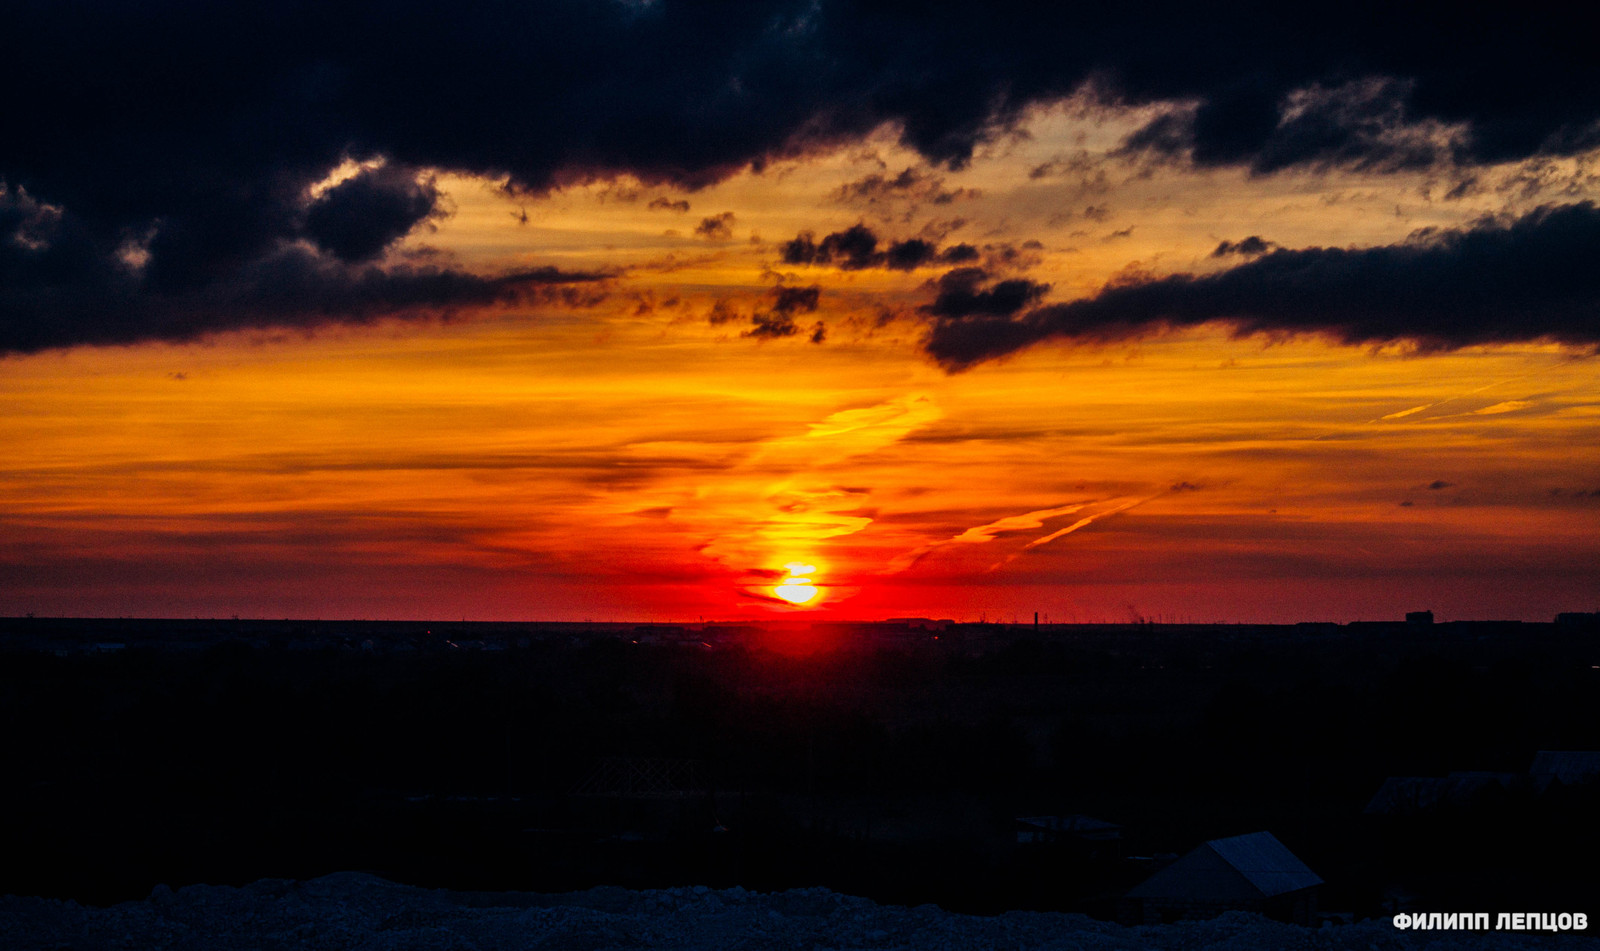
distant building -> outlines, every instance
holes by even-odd
[[[895,625],[904,627],[908,629],[917,630],[942,632],[955,622],[949,619],[933,619],[921,617],[898,617],[887,619],[884,623],[888,625]]]
[[[1517,774],[1474,771],[1456,771],[1442,777],[1387,777],[1362,811],[1364,815],[1403,816],[1424,813],[1446,806],[1460,807],[1468,805],[1478,794],[1492,786],[1509,789],[1521,779]]]
[[[1066,816],[1050,816],[1020,817],[1016,819],[1018,843],[1047,843],[1073,838],[1095,841],[1109,841],[1121,838],[1122,826],[1087,816],[1074,814]]]
[[[1564,612],[1557,615],[1555,621],[1558,628],[1565,631],[1591,631],[1600,630],[1600,612]]]
[[[1600,782],[1600,751],[1538,751],[1530,768],[1529,773],[1538,789],[1543,790],[1555,781],[1568,786]]]
[[[646,799],[703,797],[709,793],[703,760],[612,756],[602,758],[588,776],[571,789],[570,796]]]
[[[1297,622],[1294,626],[1296,634],[1337,635],[1341,628],[1336,622]]]
[[[1268,831],[1208,841],[1159,871],[1127,893],[1118,916],[1132,924],[1150,924],[1189,919],[1207,919],[1234,909],[1259,913],[1278,920],[1309,925],[1317,914],[1317,893],[1324,882]]]
[[[1014,823],[1017,844],[1024,846],[1052,846],[1095,856],[1105,855],[1116,856],[1120,854],[1122,835],[1122,826],[1087,816],[1086,815],[1018,817]]]
[[[1433,612],[1429,611],[1423,611],[1409,612],[1405,615],[1405,619],[1408,624],[1417,625],[1432,625],[1434,622]]]

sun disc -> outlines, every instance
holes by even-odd
[[[788,578],[781,584],[773,588],[774,594],[787,601],[797,604],[802,604],[811,600],[817,593],[817,588],[809,583],[809,578]]]

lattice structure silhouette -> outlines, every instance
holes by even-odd
[[[707,792],[704,764],[701,760],[633,757],[604,757],[588,776],[571,790],[571,795],[622,798],[678,798],[703,795]]]

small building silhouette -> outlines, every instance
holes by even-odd
[[[1127,893],[1118,916],[1128,923],[1143,924],[1210,918],[1231,910],[1256,912],[1278,920],[1309,925],[1317,914],[1317,893],[1323,881],[1268,831],[1208,841],[1159,871]]]
[[[1037,844],[1046,845],[1076,842],[1093,843],[1107,843],[1118,842],[1122,837],[1122,826],[1087,816],[1077,814],[1065,816],[1046,816],[1018,817],[1015,821],[1016,838],[1019,844]]]
[[[1018,817],[1014,823],[1016,841],[1019,847],[1038,856],[1051,856],[1056,860],[1117,860],[1123,855],[1123,826],[1083,815]]]
[[[1378,816],[1406,816],[1420,814],[1447,807],[1465,807],[1490,787],[1511,788],[1521,779],[1517,774],[1476,771],[1454,771],[1443,777],[1387,777],[1363,810],[1363,814]]]
[[[1555,781],[1567,786],[1600,782],[1600,751],[1542,751],[1537,751],[1529,773],[1538,789],[1545,790]]]
[[[1555,619],[1556,626],[1563,631],[1600,631],[1600,612],[1564,612],[1558,614]]]

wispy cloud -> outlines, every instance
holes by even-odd
[[[1102,518],[1126,511],[1167,493],[1163,492],[1131,499],[1110,499],[1082,501],[1000,518],[965,530],[958,534],[917,548],[893,560],[885,572],[891,574],[904,571],[935,552],[953,545],[986,544],[1004,536],[1040,529],[1050,520],[1105,505],[1111,506],[1085,516],[1062,528],[1026,543],[1021,551],[1036,548],[1084,528]],[[1019,552],[990,568],[997,568],[1016,558]]]
[[[1370,421],[1374,423],[1379,422],[1397,420],[1423,412],[1438,404],[1428,403],[1430,404],[1424,404],[1386,415]]]
[[[988,542],[1005,533],[1023,531],[1043,527],[1045,520],[1080,511],[1089,506],[1092,502],[1079,502],[1003,518],[969,529],[950,539],[947,543],[958,543],[971,544]]]
[[[1109,509],[1086,516],[1063,528],[1043,537],[1030,542],[1024,546],[1025,550],[1039,547],[1086,527],[1102,518],[1124,512],[1149,501],[1164,493],[1158,494],[1130,500]]]
[[[1427,403],[1369,420],[1369,423],[1377,423],[1405,418],[1476,395],[1497,387],[1525,379],[1526,375],[1498,380],[1432,403]],[[1482,409],[1474,412],[1483,413]]]
[[[1495,415],[1523,410],[1536,405],[1534,401],[1526,400],[1508,400],[1472,411],[1472,415]]]

